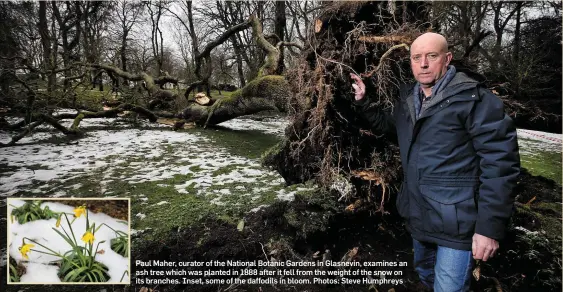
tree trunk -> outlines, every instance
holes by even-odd
[[[244,74],[242,54],[241,49],[238,43],[236,36],[232,36],[231,39],[235,53],[236,57],[235,55],[237,66],[237,71],[239,79],[240,85],[242,87],[246,86],[246,82]]]
[[[66,18],[64,21],[60,13],[57,2],[52,2],[53,13],[57,22],[59,26],[59,32],[61,37],[62,45],[62,50],[63,66],[66,67],[68,66],[70,57],[68,37],[68,29],[69,29],[66,25]],[[63,82],[64,92],[66,92],[69,86],[68,81],[65,80],[69,77],[69,72],[65,71],[64,73],[65,81]]]
[[[39,1],[39,19],[38,28],[41,40],[43,51],[43,70],[46,72],[53,69],[52,64],[51,40],[49,34],[47,21],[46,14],[46,7],[47,3],[43,1]],[[48,78],[47,85],[47,92],[50,93],[54,90],[54,74],[50,73],[46,73]]]
[[[121,62],[121,67],[123,71],[127,72],[127,57],[126,53],[127,45],[127,32],[124,32],[122,37],[121,44],[120,52]],[[126,86],[129,86],[129,81],[125,79],[123,84]]]
[[[286,1],[275,1],[275,23],[274,32],[278,38],[278,42],[284,42],[286,23],[286,10],[285,12],[286,5]],[[284,50],[283,45],[280,49],[280,55],[275,73],[276,74],[281,74],[284,69]]]
[[[57,62],[59,49],[58,42],[58,37],[56,31],[56,22],[54,18],[53,18],[51,22],[51,34],[52,32],[51,39],[51,47],[52,49],[50,59],[49,57],[51,71],[48,78],[48,87],[52,88],[53,91],[57,85],[56,74],[54,70],[57,66]]]
[[[516,21],[514,37],[514,45],[513,64],[517,66],[517,70],[519,73],[521,68],[520,63],[520,38],[521,18],[521,14],[522,6],[520,5],[519,4],[517,8]],[[520,82],[515,82],[515,89],[514,87],[515,92],[515,96],[519,96],[520,94]]]
[[[202,106],[194,102],[190,102],[189,106],[183,110],[182,115],[183,119],[194,122],[200,125],[214,125],[240,116],[254,114],[265,110],[285,112],[288,98],[288,94],[291,90],[288,83],[283,76],[270,75],[257,78],[250,82],[243,88],[232,93],[230,97],[223,98],[216,101],[210,106]]]

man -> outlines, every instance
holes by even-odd
[[[413,85],[401,87],[400,98],[394,106],[392,117],[377,108],[370,108],[365,86],[359,76],[352,74],[356,103],[376,131],[396,130],[404,174],[404,181],[396,203],[399,214],[406,219],[406,227],[413,237],[414,255],[414,266],[424,285],[437,291],[465,291],[469,289],[471,271],[475,260],[485,261],[494,256],[499,246],[498,241],[503,238],[507,222],[511,214],[514,199],[512,193],[520,167],[516,131],[512,121],[504,112],[502,101],[468,74],[457,71],[455,67],[449,65],[452,58],[445,37],[435,33],[424,33],[413,42],[410,49],[411,70],[417,82]]]

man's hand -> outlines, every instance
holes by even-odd
[[[352,84],[352,86],[354,90],[355,96],[355,100],[357,101],[362,100],[365,94],[365,85],[359,76],[353,73],[350,73],[350,75],[354,82],[354,84]]]
[[[475,233],[472,240],[472,253],[475,260],[481,260],[486,261],[490,258],[494,256],[499,247],[499,245],[497,241],[491,238]]]

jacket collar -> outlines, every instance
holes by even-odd
[[[429,101],[427,108],[429,109],[446,99],[456,95],[461,92],[470,89],[477,87],[481,83],[464,72],[458,71],[451,81],[448,84],[448,85]],[[416,82],[411,84],[405,85],[400,88],[401,98],[404,102],[406,102],[409,113],[411,120],[414,124],[416,120],[415,114],[414,95],[414,89]]]

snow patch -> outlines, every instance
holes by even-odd
[[[145,216],[147,215],[140,213],[139,213],[135,215],[137,217],[141,219],[141,220],[147,217]]]
[[[273,134],[283,136],[285,127],[289,124],[289,120],[285,118],[265,118],[260,121],[256,121],[248,118],[241,117],[224,122],[218,125],[235,130],[256,130],[261,131],[268,134]]]

